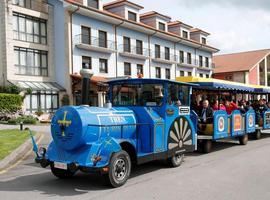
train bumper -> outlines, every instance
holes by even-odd
[[[48,150],[43,148],[42,153],[38,153],[38,155],[35,161],[40,164],[44,168],[50,165],[54,165],[58,168],[67,169],[74,171],[80,170],[85,172],[106,171],[109,164],[112,153],[120,151],[121,147],[113,138],[108,138],[101,141],[86,145],[80,148],[69,151],[64,150],[58,146],[53,142],[48,146]]]

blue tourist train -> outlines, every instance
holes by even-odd
[[[184,154],[197,150],[197,144],[203,143],[204,152],[209,152],[212,141],[227,138],[238,138],[241,144],[247,144],[248,134],[254,134],[258,128],[256,124],[256,115],[253,109],[248,110],[244,115],[238,109],[229,114],[222,110],[214,111],[211,123],[205,124],[205,130],[200,132],[200,117],[191,108],[192,88],[201,90],[204,86],[221,90],[221,84],[205,83],[190,81],[175,81],[156,79],[139,79],[124,79],[109,81],[108,103],[106,108],[83,106],[66,106],[59,109],[55,114],[51,122],[51,132],[53,140],[47,148],[38,148],[34,140],[33,141],[36,160],[43,167],[50,166],[52,172],[56,177],[63,178],[71,177],[79,170],[86,173],[91,172],[101,173],[114,188],[125,184],[131,173],[131,166],[155,160],[166,160],[171,167],[177,167],[181,165]],[[227,83],[223,83],[223,88],[227,91],[235,90],[250,93],[255,90],[238,86],[225,88]],[[263,115],[263,128],[269,128],[268,109]],[[82,91],[87,91],[87,86],[83,86]],[[89,83],[85,80],[84,85]]]

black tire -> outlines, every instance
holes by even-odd
[[[105,175],[105,178],[108,183],[113,187],[116,188],[121,186],[125,184],[128,179],[130,175],[131,169],[131,162],[129,154],[125,151],[122,150],[122,151],[115,153],[112,155],[111,160],[109,166],[109,173]]]
[[[246,145],[248,142],[248,135],[246,134],[244,135],[239,137],[239,141],[240,145]]]
[[[68,169],[69,170],[66,170],[55,168],[53,164],[50,165],[52,174],[58,178],[63,179],[65,179],[73,177],[76,172],[72,172]]]
[[[170,167],[174,167],[172,168],[179,167],[183,162],[184,158],[184,154],[176,154],[178,155],[174,155],[173,157],[167,159],[167,161]]]
[[[261,137],[261,129],[257,129],[255,133],[254,134],[254,138],[255,140],[259,140]]]
[[[202,145],[202,152],[205,153],[210,153],[212,149],[212,141],[210,140],[203,140]]]

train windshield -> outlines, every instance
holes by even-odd
[[[162,105],[164,101],[164,88],[162,84],[122,84],[120,85],[114,85],[112,89],[112,93],[113,105],[116,106],[162,106]]]

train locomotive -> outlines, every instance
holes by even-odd
[[[123,79],[108,82],[109,86],[108,98],[110,102],[106,108],[94,107],[90,107],[86,105],[78,106],[66,106],[59,109],[55,114],[51,123],[51,132],[53,140],[47,148],[39,148],[36,152],[36,162],[41,164],[42,167],[50,167],[53,174],[59,178],[65,178],[72,177],[77,171],[101,173],[113,187],[118,187],[125,184],[130,175],[132,165],[139,164],[155,160],[166,160],[170,166],[175,167],[180,166],[183,160],[183,155],[188,152],[193,152],[197,147],[196,128],[197,118],[195,113],[190,110],[190,98],[193,84],[157,79]],[[88,86],[83,86],[85,91]]]

